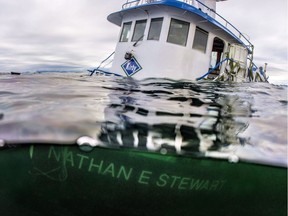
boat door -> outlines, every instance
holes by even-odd
[[[221,65],[217,65],[222,59],[223,54],[224,50],[224,45],[225,47],[224,41],[217,37],[215,37],[213,43],[213,45],[211,55],[210,67],[209,70],[210,70],[214,69],[211,74],[212,76],[216,76],[220,74],[220,71]]]

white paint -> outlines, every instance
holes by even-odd
[[[146,12],[143,10],[132,10],[127,13],[123,13],[123,23],[133,21],[131,31],[134,31],[135,21],[137,20],[148,19],[144,35],[143,41],[139,41],[135,47],[133,45],[135,42],[118,42],[111,71],[126,76],[121,66],[126,61],[124,58],[126,52],[131,52],[143,69],[133,75],[133,78],[140,79],[144,79],[149,77],[160,78],[185,79],[194,80],[208,72],[209,68],[214,38],[217,37],[223,40],[225,44],[224,53],[228,50],[228,43],[235,43],[236,41],[230,36],[209,23],[205,20],[198,17],[191,13],[186,12],[182,10],[164,6],[162,7],[152,7],[146,8]],[[190,23],[189,33],[186,46],[169,43],[167,41],[171,18],[182,20]],[[209,33],[207,45],[206,53],[196,50],[192,48],[196,26],[200,27]],[[150,25],[151,18],[159,18],[164,17],[160,39],[159,41],[147,40],[148,33]],[[130,34],[129,41],[131,41],[132,34]]]

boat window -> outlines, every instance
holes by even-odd
[[[163,18],[153,18],[155,19],[151,19],[151,22],[148,36],[148,40],[159,40],[160,38],[161,29],[162,29]]]
[[[168,35],[167,42],[168,42],[184,46],[186,46],[188,35],[190,24],[190,23],[172,18],[171,21]]]
[[[193,48],[203,52],[204,52],[205,54],[207,45],[208,37],[208,32],[207,32],[204,30],[198,27],[196,27],[195,35],[194,37]]]
[[[135,25],[134,32],[132,39],[133,42],[138,41],[142,41],[144,36],[144,32],[146,27],[147,20],[138,20]]]
[[[128,42],[129,36],[130,36],[130,32],[132,24],[132,22],[127,22],[123,24],[123,26],[120,38],[120,42]]]

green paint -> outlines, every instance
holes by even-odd
[[[131,168],[127,168],[124,166],[120,166],[120,167],[117,177],[118,179],[122,178],[123,175],[124,179],[128,181],[130,179],[133,169]]]
[[[89,160],[89,157],[81,154],[77,154],[77,157],[81,158],[80,159],[78,167],[78,169],[82,169],[84,160]]]
[[[115,168],[113,163],[110,163],[107,167],[103,172],[102,174],[105,175],[111,175],[111,177],[115,177]]]
[[[68,165],[72,167],[77,167],[78,170],[86,169],[88,172],[95,173],[102,175],[111,176],[112,178],[123,179],[127,181],[131,178],[133,170],[133,168],[129,168],[125,166],[121,165],[120,166],[112,162],[108,163],[107,163],[103,160],[96,160],[95,158],[91,158],[83,154],[76,153],[78,154],[73,153],[73,151],[69,151],[68,148],[61,149],[57,151],[54,146],[50,146],[48,154],[48,158],[56,161],[59,162],[63,161],[65,166]]]
[[[157,186],[160,187],[165,187],[169,178],[170,177],[166,174],[161,174],[159,177],[159,179],[156,183]]]
[[[48,157],[50,160],[52,156],[53,155],[57,162],[59,162],[61,157],[60,151],[57,152],[54,147],[55,146],[51,146],[49,150]]]
[[[190,178],[183,177],[180,182],[178,186],[179,191],[180,190],[184,190],[189,186]]]
[[[30,159],[33,159],[34,149],[34,145],[31,145],[29,149]]]
[[[91,172],[93,167],[94,170],[96,168],[97,169],[97,173],[100,174],[103,166],[103,160],[101,160],[99,164],[99,161],[98,163],[94,163],[94,159],[93,157],[90,161],[90,162],[89,166],[88,171]]]
[[[170,188],[174,188],[174,187],[177,181],[177,185],[178,183],[181,178],[182,177],[176,176],[171,176],[172,180],[172,182],[170,186]]]
[[[89,152],[83,152],[78,146],[62,145],[34,145],[34,147],[24,145],[18,148],[1,149],[1,170],[5,173],[0,180],[2,198],[1,203],[5,208],[2,215],[18,215],[20,210],[23,216],[29,216],[32,212],[38,215],[55,215],[55,211],[59,215],[67,216],[72,214],[79,215],[95,215],[95,211],[125,215],[163,215],[167,216],[182,215],[212,215],[231,215],[231,211],[237,215],[269,216],[273,215],[282,216],[287,215],[287,168],[266,166],[241,162],[233,164],[226,161],[167,155],[158,155],[159,159],[155,157],[145,157],[144,153],[128,149],[117,150],[113,149],[95,148]],[[22,204],[18,205],[21,198]],[[166,162],[163,158],[168,158]]]
[[[156,186],[160,187],[164,187],[181,190],[187,190],[206,191],[217,191],[221,190],[224,185],[227,182],[223,180],[216,180],[200,179],[196,179],[187,177],[177,176],[171,176],[167,174],[160,174],[158,179],[156,182]]]
[[[74,160],[73,153],[72,152],[67,150],[68,149],[65,149],[64,154],[64,161],[66,165],[68,161],[73,168],[74,166]]]
[[[171,189],[183,191],[183,190],[196,191],[219,191],[223,188],[226,183],[226,181],[219,179],[205,179],[186,176],[176,175],[170,175],[166,173],[159,173],[149,170],[134,170],[134,168],[125,166],[121,164],[120,165],[114,162],[109,162],[82,154],[71,151],[67,148],[62,148],[56,150],[54,146],[51,146],[48,153],[48,158],[59,162],[63,161],[65,166],[68,165],[73,168],[80,170],[86,170],[87,172],[101,175],[106,176],[113,178],[137,183],[137,184],[153,186],[155,187]],[[30,158],[32,158],[34,149],[30,147]]]
[[[144,184],[148,185],[149,183],[150,177],[151,179],[152,172],[144,170],[143,169],[139,177],[138,182],[140,184]]]

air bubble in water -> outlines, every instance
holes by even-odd
[[[166,148],[161,148],[160,153],[164,155],[166,155],[168,151],[167,150]]]
[[[87,136],[84,136],[77,139],[77,144],[78,144],[80,149],[86,152],[89,152],[93,150],[93,147],[97,146],[98,144],[97,140],[96,140],[92,138]]]
[[[228,157],[228,161],[231,163],[238,163],[239,161],[239,157],[236,155],[231,155]]]
[[[82,136],[84,137],[81,137],[77,139],[77,144],[81,146],[82,145],[88,145],[94,147],[98,145],[98,144],[97,140],[87,136]]]
[[[0,147],[4,147],[5,144],[4,140],[0,139]]]

